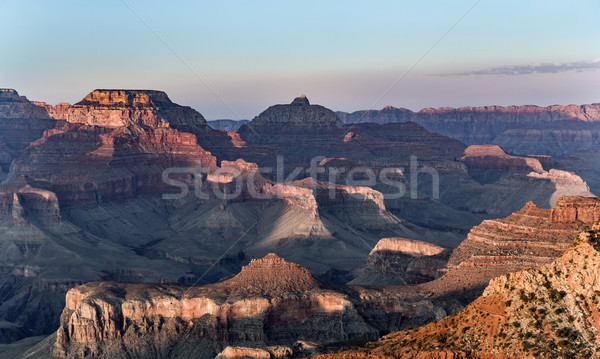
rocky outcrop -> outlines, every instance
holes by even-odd
[[[448,262],[447,274],[430,285],[450,288],[460,286],[466,289],[476,290],[486,285],[490,279],[508,273],[549,263],[563,253],[571,244],[574,237],[582,230],[600,218],[600,202],[599,198],[561,197],[553,209],[541,209],[530,202],[522,209],[503,219],[486,220],[471,230],[466,238],[452,253]]]
[[[302,95],[293,100],[291,104],[287,105],[275,105],[268,108],[252,120],[249,125],[250,127],[257,126],[262,126],[268,124],[285,124],[290,126],[307,127],[311,127],[315,126],[324,128],[331,127],[341,127],[342,123],[336,114],[332,111],[320,105],[311,105],[307,97]]]
[[[417,329],[391,334],[361,350],[327,357],[334,358],[400,357],[439,358],[511,358],[539,357],[552,358],[592,358],[600,356],[600,334],[597,329],[600,324],[600,283],[597,273],[600,263],[598,248],[600,237],[600,225],[597,224],[592,230],[581,233],[570,248],[558,259],[540,267],[505,275],[492,280],[481,297],[455,315]]]
[[[469,169],[470,174],[475,178],[484,182],[491,182],[485,177],[495,177],[497,178],[506,173],[523,172],[527,173],[532,172],[544,173],[544,168],[538,159],[529,157],[521,157],[508,155],[500,146],[492,145],[472,145],[465,149],[464,154],[460,161],[466,164]]]
[[[600,218],[600,204],[597,198],[584,198],[571,196],[569,197],[563,197],[559,198],[555,207],[551,211],[551,223],[573,223],[580,222],[589,224],[594,222]]]
[[[495,143],[511,153],[527,155],[540,154],[559,156],[581,149],[597,149],[600,136],[600,104],[589,105],[577,105],[540,107],[527,105],[502,107],[495,106],[453,108],[428,108],[415,112],[405,109],[388,106],[380,110],[358,111],[350,114],[342,112],[337,113],[344,123],[361,123],[365,122],[382,123],[413,121],[432,131],[458,139],[467,144],[484,144]]]
[[[279,293],[289,292],[292,293],[303,293],[320,287],[319,281],[311,275],[307,269],[303,268],[296,264],[287,262],[274,253],[270,253],[263,258],[259,259],[252,259],[248,265],[243,267],[240,273],[226,283],[231,292],[239,291],[245,294],[264,295],[276,296]]]
[[[242,359],[253,358],[260,359],[283,358],[291,358],[293,354],[293,350],[287,347],[279,346],[260,348],[238,347],[232,346],[228,346],[214,358],[219,359]]]
[[[589,185],[592,192],[595,193],[600,193],[600,151],[592,151],[580,150],[559,158],[556,162],[556,168],[576,173],[579,176]]]
[[[206,121],[202,115],[191,108],[174,104],[164,92],[152,90],[94,90],[76,105],[62,104],[47,109],[52,117],[58,120],[62,120],[72,123],[81,123],[96,126],[114,128],[135,124],[149,126],[154,128],[163,126],[167,123],[176,128],[184,129],[195,126],[206,126]]]
[[[353,285],[373,285],[377,286],[415,284],[422,283],[433,280],[441,276],[446,266],[450,251],[442,247],[426,242],[404,238],[395,237],[381,239],[369,254],[367,263],[361,274],[348,284]]]
[[[216,167],[216,160],[212,154],[198,145],[195,135],[175,130],[167,126],[154,128],[132,124],[126,127],[109,128],[74,124],[63,124],[45,133],[43,137],[27,149],[13,165],[9,178],[12,183],[24,182],[56,192],[62,206],[89,206],[101,204],[105,201],[129,199],[140,193],[154,193],[161,194],[166,191],[166,185],[162,179],[162,171],[171,167],[193,167],[198,165],[210,168]]]
[[[295,161],[305,162],[315,156],[324,155],[323,150],[334,151],[336,144],[336,139],[341,140],[343,133],[342,123],[334,112],[320,105],[311,105],[306,97],[296,99],[289,105],[275,105],[268,108],[253,119],[250,123],[241,126],[238,132],[243,140],[252,145],[276,147],[284,150],[287,156]]]
[[[114,90],[98,89],[100,90],[95,90],[89,94],[81,101],[77,105],[101,106],[112,107],[140,107],[151,106],[155,107],[163,105],[171,106],[172,104],[166,93],[162,91],[150,90]]]
[[[246,125],[240,126],[239,134],[248,144],[275,147],[283,149],[290,159],[306,164],[312,157],[321,156],[334,158],[339,157],[362,161],[407,160],[411,155],[418,154],[424,158],[455,158],[464,148],[463,143],[427,131],[417,124],[394,124],[379,126],[370,124],[344,125],[333,111],[318,105],[311,105],[306,97],[298,97],[290,105],[276,105],[268,108]]]
[[[168,358],[180,356],[201,358],[250,356],[257,357],[276,355],[287,356],[292,354],[301,355],[303,349],[311,347],[297,342],[298,338],[314,343],[339,343],[372,339],[391,327],[406,326],[411,321],[443,315],[443,310],[434,306],[430,301],[408,297],[401,293],[355,287],[350,291],[325,287],[317,281],[304,269],[283,260],[273,253],[264,258],[253,261],[235,277],[224,282],[203,287],[188,287],[107,283],[90,283],[69,291],[53,351],[55,357],[75,357],[104,358],[119,357],[146,358],[161,357]]]

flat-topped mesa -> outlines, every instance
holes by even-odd
[[[314,277],[310,273],[307,269],[302,267],[297,264],[288,262],[274,253],[270,253],[260,259],[253,259],[248,265],[243,267],[240,273],[231,279],[220,284],[233,291],[253,295],[257,294],[266,295],[280,295],[288,293],[299,293],[315,289],[320,287],[320,282]]]
[[[272,106],[268,108],[252,120],[249,126],[280,125],[303,127],[340,127],[343,125],[336,113],[331,110],[319,105],[311,105],[308,99],[305,95],[301,95],[293,100],[290,104],[281,104]]]
[[[1,88],[0,89],[0,102],[28,102],[27,98],[24,96],[20,96],[17,91],[13,89]]]
[[[434,244],[418,240],[401,237],[389,237],[380,239],[370,253],[366,265],[360,275],[347,284],[354,285],[381,286],[415,284],[429,282],[441,276],[447,263],[450,251],[444,248]]]
[[[514,156],[507,154],[499,145],[472,145],[467,147],[464,151],[464,156],[458,160],[464,163],[467,167],[471,176],[482,183],[494,182],[499,178],[507,173],[513,173],[518,172],[526,174],[532,172],[541,173],[545,173],[544,169],[541,163],[537,158]]]
[[[473,145],[469,146],[465,149],[464,156],[474,156],[478,157],[483,156],[506,157],[509,156],[500,146],[487,144],[485,145]]]
[[[197,128],[204,128],[207,124],[203,116],[189,106],[181,106],[171,101],[165,92],[152,90],[97,89],[88,94],[84,99],[74,105],[60,104],[51,109],[51,117],[69,122],[103,127],[114,128],[137,124],[154,128],[170,126],[174,128],[192,132]]]
[[[75,105],[98,106],[121,107],[128,106],[170,106],[174,105],[165,92],[154,90],[129,90],[107,89],[96,89],[87,95],[83,100]]]

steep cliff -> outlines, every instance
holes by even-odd
[[[568,249],[573,239],[579,232],[599,219],[600,202],[599,198],[561,197],[553,209],[542,209],[529,202],[525,207],[506,218],[487,220],[472,229],[465,240],[453,251],[449,259],[445,275],[435,281],[425,284],[436,290],[460,288],[465,292],[472,291],[476,293],[493,278],[512,272],[538,266],[549,263]]]
[[[163,91],[149,90],[94,90],[81,101],[74,105],[60,104],[49,109],[50,114],[56,119],[74,123],[113,128],[126,126],[132,123],[153,127],[157,127],[166,122],[173,127],[202,126],[206,125],[206,121],[202,115],[191,108],[173,103]]]

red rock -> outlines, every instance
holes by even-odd
[[[7,89],[0,89],[0,180],[6,177],[12,162],[29,144],[42,137],[43,132],[55,126],[56,121],[50,117],[46,109],[43,104],[28,101],[26,97],[20,96],[15,90]]]
[[[588,224],[592,224],[600,218],[600,201],[596,198],[585,198],[571,196],[567,197],[563,197],[559,198],[556,205],[551,212],[551,221],[555,223],[582,222]]]
[[[487,220],[472,229],[465,240],[453,251],[448,262],[447,274],[435,281],[426,284],[426,286],[443,290],[460,286],[464,288],[474,290],[482,287],[495,277],[516,271],[531,268],[551,262],[569,248],[574,237],[582,230],[600,219],[600,198],[561,197],[553,209],[541,209],[530,201],[520,210],[505,218],[499,219]]]

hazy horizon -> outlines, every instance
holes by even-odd
[[[145,88],[165,91],[174,102],[193,107],[209,119],[250,119],[274,103],[288,103],[299,94],[306,94],[312,102],[340,111],[379,109],[387,105],[418,110],[427,107],[453,107],[495,105],[562,105],[600,102],[600,49],[593,46],[600,36],[600,26],[596,19],[600,3],[580,0],[576,5],[555,1],[508,2],[458,1],[451,4],[435,1],[406,4],[385,1],[369,2],[308,2],[293,4],[275,2],[181,3],[165,5],[157,2],[115,1],[100,4],[60,2],[5,3],[0,19],[0,27],[6,35],[0,41],[4,54],[0,59],[0,87],[14,88],[31,100],[76,103],[95,88]]]

